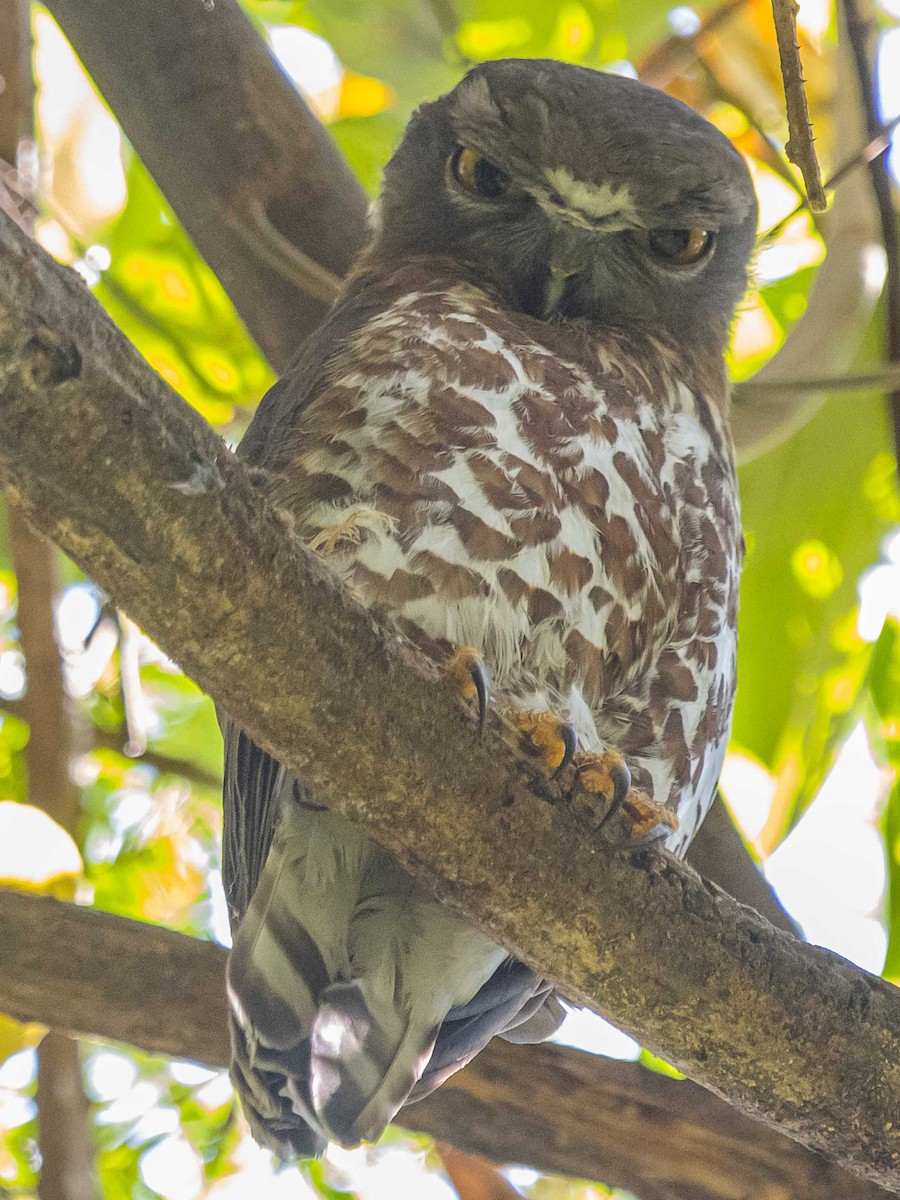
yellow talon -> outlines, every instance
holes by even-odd
[[[446,664],[445,669],[452,685],[463,699],[467,701],[477,700],[479,707],[479,725],[482,733],[485,725],[489,696],[489,678],[479,651],[471,647],[458,647]]]
[[[574,731],[570,725],[556,714],[545,711],[504,710],[503,715],[515,726],[528,742],[529,748],[541,756],[548,767],[558,772],[571,761],[576,745]]]
[[[631,786],[631,774],[622,756],[618,751],[611,749],[601,754],[590,753],[582,755],[578,763],[578,778],[585,791],[603,801],[603,812],[599,822],[601,829],[620,808],[624,812],[630,825],[629,837],[637,841],[646,839],[660,827],[674,832],[679,826],[678,818],[673,810],[654,801],[645,790]]]

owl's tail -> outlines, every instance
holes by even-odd
[[[283,1156],[318,1153],[329,1138],[349,1147],[377,1138],[409,1095],[428,1064],[440,1024],[452,1006],[468,1001],[506,958],[504,951],[420,892],[397,864],[359,831],[334,814],[286,806],[258,885],[235,937],[228,973],[233,1049],[233,1076],[255,1135]]]

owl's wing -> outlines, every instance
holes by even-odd
[[[259,749],[228,715],[220,711],[218,715],[225,746],[223,790],[223,884],[232,925],[235,929],[246,912],[256,887],[271,845],[281,796],[287,782],[286,770],[270,756]]]

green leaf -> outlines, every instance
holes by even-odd
[[[126,173],[128,196],[123,212],[98,237],[110,251],[110,265],[94,289],[96,297],[156,370],[214,425],[232,420],[236,406],[253,406],[274,378],[243,326],[225,292],[201,258],[136,154],[131,154]]]
[[[355,1194],[334,1188],[328,1182],[326,1177],[327,1167],[319,1160],[310,1159],[303,1162],[300,1166],[301,1173],[307,1178],[322,1200],[355,1200]]]
[[[857,718],[864,699],[869,649],[855,633],[856,585],[861,572],[877,559],[880,542],[896,512],[897,502],[886,417],[881,397],[861,396],[832,398],[814,420],[780,447],[741,470],[742,509],[748,552],[742,580],[737,700],[733,739],[778,774],[784,831],[813,794],[832,760],[836,748]]]
[[[154,705],[162,719],[162,729],[152,737],[152,749],[174,759],[191,763],[213,776],[221,774],[223,758],[223,744],[212,700],[182,673],[168,671],[150,664],[141,669],[141,683],[145,697]]]

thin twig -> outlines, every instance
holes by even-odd
[[[761,381],[751,378],[735,384],[733,389],[734,395],[742,400],[751,401],[755,395],[806,393],[822,392],[832,394],[887,391],[900,387],[900,363],[890,363],[879,371],[841,376],[807,377],[768,381]]]
[[[890,147],[890,137],[894,130],[900,127],[900,115],[879,128],[878,133],[859,150],[841,164],[833,173],[824,184],[826,192],[834,191],[851,173],[860,168],[871,165],[874,160],[885,153]],[[777,239],[789,223],[810,207],[808,201],[805,197],[794,209],[757,238],[757,250]]]
[[[852,53],[866,118],[867,131],[871,142],[884,137],[886,145],[868,161],[870,180],[878,212],[887,266],[885,285],[886,312],[885,357],[890,364],[900,363],[900,239],[888,168],[886,131],[882,126],[875,105],[875,82],[871,59],[870,25],[861,17],[857,0],[842,0],[848,40]],[[892,420],[895,456],[900,470],[900,384],[889,393],[888,404]]]
[[[724,4],[707,15],[694,33],[686,36],[675,33],[650,50],[638,67],[638,74],[641,81],[664,90],[672,79],[692,65],[698,56],[700,47],[707,36],[722,27],[745,6],[748,0],[728,0]]]
[[[803,176],[810,207],[814,212],[825,211],[827,204],[819,164],[816,156],[797,37],[796,15],[799,7],[795,0],[771,0],[783,81],[789,130],[789,139],[785,147],[788,159],[799,168]]]

